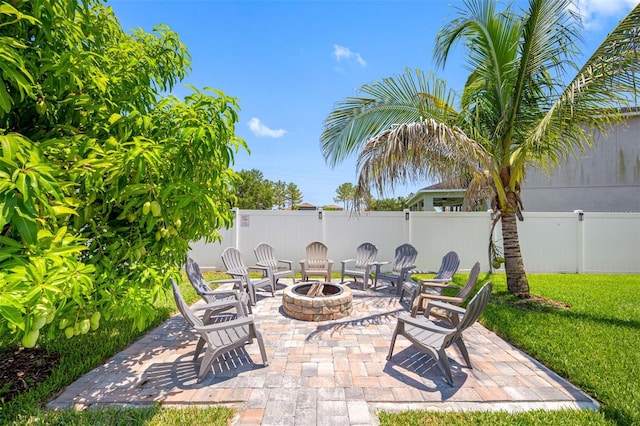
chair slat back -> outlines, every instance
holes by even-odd
[[[395,257],[394,262],[393,271],[398,274],[402,272],[402,269],[414,264],[417,257],[417,249],[409,243],[406,243],[396,248],[395,253]]]
[[[201,295],[206,292],[210,291],[210,289],[204,280],[198,264],[192,258],[188,258],[186,263],[185,270],[189,280],[192,285],[198,294]]]
[[[459,267],[460,261],[458,254],[454,251],[449,251],[451,252],[446,253],[442,260],[440,268],[434,278],[439,279],[451,279],[456,272]]]
[[[456,297],[460,298],[465,301],[471,294],[476,286],[480,270],[480,262],[476,262],[471,270],[467,281],[457,294]]]
[[[267,266],[273,270],[277,270],[278,264],[274,251],[273,247],[269,244],[264,242],[257,245],[254,249],[254,253],[256,257],[258,263]]]
[[[375,261],[377,255],[378,249],[374,244],[369,242],[365,242],[358,246],[356,255],[355,266],[356,269],[365,269],[367,265]]]
[[[174,298],[177,306],[180,312],[186,321],[193,327],[202,327],[203,325],[202,320],[193,314],[191,310],[183,298],[176,282],[171,277],[171,281],[173,292]]]
[[[248,275],[248,272],[243,260],[242,253],[237,249],[233,247],[227,247],[223,252],[221,256],[226,269],[229,274],[241,276]]]
[[[492,282],[486,283],[472,299],[466,307],[466,311],[457,327],[457,331],[461,332],[472,325],[479,317],[489,302],[492,290]]]
[[[312,269],[323,268],[327,267],[328,259],[328,255],[327,257],[328,250],[327,246],[321,242],[315,241],[306,246],[306,258],[308,266]]]

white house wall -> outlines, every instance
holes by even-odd
[[[436,212],[411,212],[407,221],[404,212],[369,212],[359,215],[337,211],[324,211],[320,220],[317,211],[283,211],[237,210],[234,226],[231,230],[221,230],[222,243],[193,243],[189,254],[204,268],[224,269],[221,259],[222,250],[229,246],[237,247],[243,254],[247,265],[255,264],[254,247],[262,241],[273,245],[278,258],[294,261],[294,269],[299,270],[298,260],[304,258],[306,245],[315,240],[323,241],[329,247],[329,257],[334,260],[334,271],[339,273],[341,260],[355,257],[356,246],[368,240],[379,248],[378,261],[393,261],[395,247],[407,242],[413,244],[418,249],[417,268],[431,270],[439,266],[442,256],[449,250],[456,250],[461,258],[460,270],[469,270],[475,261],[480,261],[483,272],[488,270],[488,242],[491,219],[490,213]],[[525,212],[525,221],[517,223],[526,272],[535,273],[551,272],[567,273],[640,273],[640,213],[583,213],[581,222],[579,213],[547,213]],[[495,235],[501,241],[499,225]]]

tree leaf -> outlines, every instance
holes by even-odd
[[[19,206],[15,206],[14,209],[15,214],[13,215],[12,222],[16,227],[18,231],[27,244],[37,244],[37,224],[34,218],[23,212]]]

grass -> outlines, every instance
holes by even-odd
[[[105,409],[82,411],[49,411],[42,408],[46,402],[67,386],[145,334],[135,330],[131,321],[109,321],[102,319],[100,328],[94,332],[67,339],[61,331],[55,330],[55,336],[48,338],[44,334],[38,344],[45,350],[59,354],[61,360],[45,382],[5,404],[0,404],[0,425],[35,425],[39,424],[54,425],[190,425],[196,424],[219,425],[228,424],[235,413],[230,408],[222,407],[202,409],[190,408],[186,410],[178,409],[162,409],[158,406],[144,409]],[[172,295],[169,293],[156,305],[158,316],[146,329],[150,330],[160,324],[172,315],[176,310]],[[198,297],[193,289],[184,279],[180,286],[184,297],[189,303],[197,301]],[[215,274],[205,273],[205,279],[225,278],[225,274]]]
[[[471,424],[496,425],[640,425],[640,355],[640,275],[571,275],[549,274],[529,276],[532,294],[567,303],[572,306],[567,309],[531,304],[525,309],[513,307],[514,300],[507,292],[504,274],[481,277],[481,282],[494,281],[494,292],[491,302],[482,316],[482,323],[588,393],[602,404],[599,411],[582,410],[536,411],[513,414],[488,412],[478,413],[408,411],[400,413],[380,412],[379,417],[382,425],[466,425]],[[69,340],[60,336],[42,341],[43,348],[60,354],[60,363],[46,382],[4,405],[0,408],[0,424],[95,425],[185,425],[204,424],[229,425],[235,413],[227,407],[210,408],[164,409],[158,406],[141,409],[101,409],[77,412],[71,410],[52,412],[43,409],[44,404],[64,388],[142,335],[133,330],[130,323],[119,321],[104,321],[98,331]],[[168,297],[158,306],[159,317],[149,328],[155,327],[174,312],[173,300]],[[195,301],[197,297],[188,284],[181,287],[187,301]],[[463,284],[467,277],[460,273],[456,278],[456,283]],[[209,274],[206,279],[221,278]]]
[[[482,282],[490,280],[494,283],[494,293],[491,301],[481,318],[482,323],[502,337],[534,357],[600,402],[601,408],[598,412],[565,410],[558,412],[534,412],[511,415],[504,413],[465,413],[447,414],[416,411],[397,414],[383,413],[379,416],[383,425],[454,424],[510,424],[633,425],[640,424],[640,332],[640,275],[580,275],[540,274],[528,275],[532,294],[567,303],[572,307],[565,309],[532,303],[525,309],[512,307],[516,299],[508,294],[504,274],[483,277]],[[456,275],[456,281],[461,282],[464,277]]]

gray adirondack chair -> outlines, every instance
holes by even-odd
[[[393,262],[391,271],[384,272],[380,271],[382,266],[392,262],[376,262],[374,285],[374,289],[377,289],[378,281],[386,281],[396,288],[396,292],[399,296],[401,288],[401,283],[407,279],[410,270],[415,269],[415,262],[418,253],[416,248],[410,244],[406,243],[399,246],[395,249],[395,257]]]
[[[470,271],[468,279],[463,287],[454,286],[431,282],[423,282],[421,290],[414,302],[411,309],[411,316],[415,317],[418,311],[424,310],[427,303],[434,301],[442,302],[460,306],[469,298],[476,286],[480,270],[480,262],[476,262]],[[433,308],[431,315],[443,320],[447,321],[454,326],[458,324],[459,316],[449,311]],[[459,289],[455,296],[447,296],[440,293],[442,288],[448,288]],[[428,291],[435,288],[435,291]]]
[[[328,249],[326,245],[319,241],[315,241],[306,246],[306,258],[301,260],[300,261],[302,281],[308,281],[310,276],[323,276],[326,282],[331,282],[331,279],[333,260],[328,258]]]
[[[365,242],[356,247],[356,259],[348,259],[341,261],[341,282],[345,283],[345,276],[352,276],[357,283],[357,277],[361,277],[363,280],[362,290],[366,290],[368,285],[369,280],[373,271],[378,250],[374,244],[369,242]]]
[[[445,350],[452,345],[456,345],[461,353],[468,367],[473,369],[463,338],[463,332],[475,322],[484,310],[489,300],[493,284],[489,282],[476,294],[465,309],[452,305],[444,305],[461,316],[461,320],[456,327],[450,328],[439,325],[428,319],[429,311],[431,304],[427,305],[424,317],[414,318],[405,313],[400,315],[392,338],[387,360],[391,361],[397,336],[401,335],[408,339],[419,350],[430,355],[434,358],[448,383],[454,387],[450,364]]]
[[[195,351],[193,361],[197,360],[202,350],[206,348],[198,373],[198,382],[203,380],[215,359],[247,343],[252,343],[255,338],[259,346],[264,366],[268,365],[263,339],[254,322],[253,316],[247,314],[242,306],[242,302],[237,301],[237,317],[231,320],[213,323],[209,322],[204,322],[202,318],[198,317],[193,309],[185,302],[175,281],[171,279],[174,297],[177,307],[185,320],[200,336]],[[209,306],[205,305],[201,308],[206,310]]]
[[[433,278],[422,280],[418,283],[410,279],[405,280],[402,284],[400,295],[400,299],[401,301],[405,293],[410,296],[410,306],[412,306],[416,297],[421,290],[421,283],[428,283],[441,284],[446,286],[452,279],[459,267],[460,261],[458,254],[454,251],[450,251],[443,256],[440,267]],[[430,271],[412,271],[412,273],[433,273]],[[435,286],[431,288],[437,289],[439,287]]]
[[[239,300],[248,306],[249,312],[251,312],[248,292],[240,279],[224,279],[209,281],[205,281],[198,264],[192,258],[188,258],[185,267],[185,271],[190,282],[198,295],[208,304],[213,307],[207,313],[208,316],[235,308],[237,300]],[[221,289],[212,290],[210,286],[215,284],[219,285],[233,283],[233,290],[219,290]]]
[[[294,285],[296,283],[295,274],[293,268],[293,262],[289,260],[277,259],[274,252],[274,248],[269,244],[264,242],[257,245],[253,250],[257,260],[257,265],[270,268],[274,287],[275,288],[278,280],[283,277],[291,277]]]
[[[272,296],[274,296],[275,289],[270,269],[266,267],[258,265],[247,267],[244,262],[242,253],[237,249],[233,247],[228,247],[223,252],[221,256],[226,269],[226,273],[237,279],[241,280],[243,284],[247,287],[251,303],[255,306],[257,297],[256,290],[265,288],[270,290]],[[259,278],[250,278],[250,271],[253,271],[259,271],[263,276]]]

